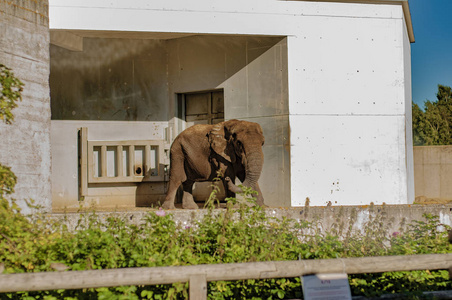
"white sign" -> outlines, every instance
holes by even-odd
[[[302,276],[302,281],[303,295],[305,300],[351,300],[352,298],[347,274],[343,273],[339,273],[337,274],[320,274],[314,275]]]

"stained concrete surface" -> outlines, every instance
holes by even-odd
[[[415,221],[425,221],[424,214],[430,214],[438,217],[441,224],[452,226],[452,203],[441,205],[377,205],[355,206],[334,206],[287,208],[265,208],[266,215],[270,217],[274,217],[278,219],[286,218],[299,221],[318,222],[319,227],[322,232],[328,232],[334,228],[340,236],[345,234],[351,224],[353,230],[360,231],[364,230],[367,222],[372,221],[383,222],[388,235],[391,235],[396,232],[400,232],[407,228],[407,225]],[[104,220],[110,216],[117,216],[122,218],[132,224],[139,224],[143,222],[145,216],[150,213],[155,213],[158,209],[154,209],[136,208],[138,209],[123,211],[101,211],[95,212],[99,219]],[[167,213],[172,214],[176,223],[182,226],[191,226],[202,219],[209,211],[205,209],[192,210],[177,209],[167,211]],[[74,230],[82,214],[78,213],[68,213],[50,214],[48,217],[65,221],[70,230]],[[214,210],[215,214],[223,212],[225,208],[219,208]],[[88,209],[86,213],[91,213]]]
[[[24,1],[0,1],[0,62],[10,68],[16,77],[24,83],[21,102],[17,103],[18,107],[12,111],[15,117],[13,124],[7,125],[0,121],[0,163],[11,167],[17,178],[14,197],[26,213],[28,210],[24,199],[35,199],[36,203],[50,210],[51,204],[51,179],[50,132],[50,100],[48,79],[49,75],[49,48],[48,1],[22,0]]]

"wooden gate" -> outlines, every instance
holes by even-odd
[[[119,183],[160,182],[167,181],[167,174],[169,162],[169,143],[165,140],[139,140],[117,141],[92,141],[88,140],[88,129],[84,127],[80,129],[80,176],[81,196],[87,196],[88,184],[101,183]]]

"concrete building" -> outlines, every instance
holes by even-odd
[[[9,126],[0,121],[0,163],[10,167],[17,177],[17,183],[13,197],[17,199],[19,204],[22,208],[27,209],[23,199],[33,199],[39,204],[48,209],[51,209],[51,179],[50,132],[50,112],[49,75],[50,68],[49,59],[48,0],[24,0],[20,1],[0,1],[0,63],[8,67],[24,83],[23,100],[13,112],[15,119]]]
[[[50,61],[52,173],[52,201],[54,210],[78,208],[80,197],[88,204],[103,207],[130,207],[154,204],[163,199],[166,186],[167,150],[174,136],[193,123],[211,123],[234,118],[258,122],[263,128],[266,140],[264,148],[265,164],[260,184],[267,205],[276,207],[303,206],[308,198],[311,205],[356,205],[373,203],[404,204],[414,201],[413,164],[411,129],[411,73],[410,44],[414,39],[407,0],[307,1],[248,0],[217,1],[209,0],[182,1],[101,0],[50,0]],[[202,198],[202,188],[198,187],[198,196]]]

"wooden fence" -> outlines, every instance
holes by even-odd
[[[64,289],[77,289],[131,285],[146,285],[169,284],[177,282],[189,282],[189,293],[191,299],[207,299],[207,282],[211,281],[278,278],[296,277],[309,274],[334,273],[343,273],[352,274],[400,271],[449,269],[452,265],[452,253],[449,254],[434,254],[399,256],[349,258],[260,262],[164,267],[130,268],[79,271],[45,272],[0,275],[0,292],[34,291]]]

